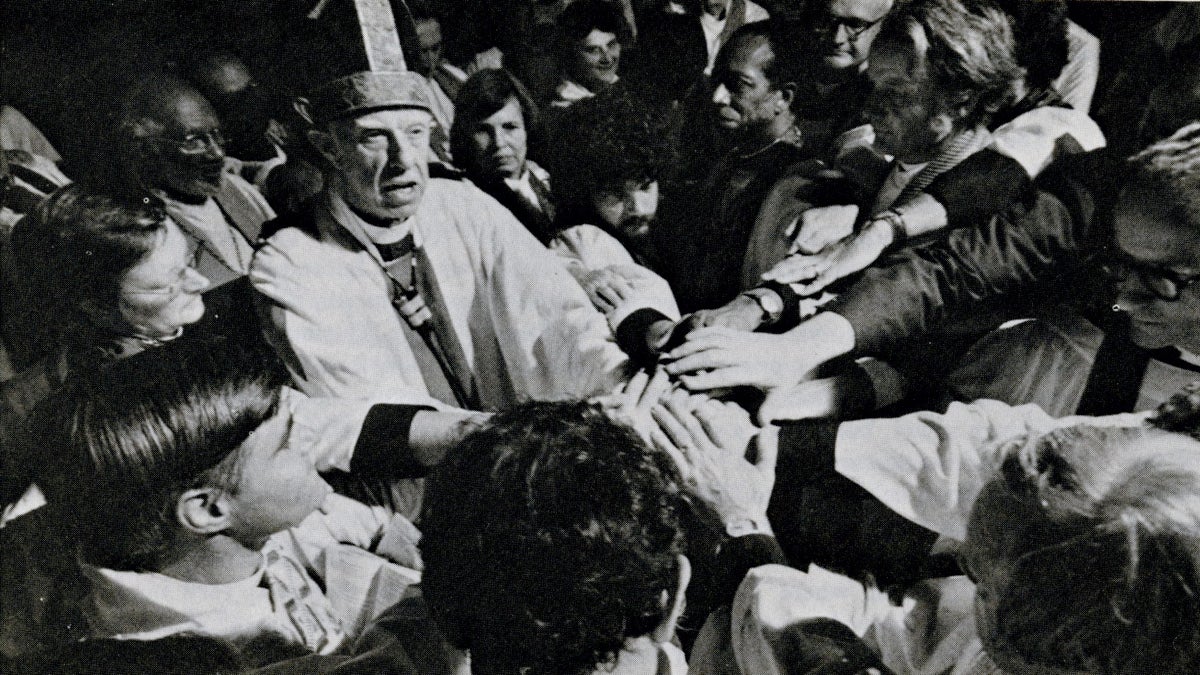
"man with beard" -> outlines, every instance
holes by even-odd
[[[269,336],[285,361],[298,387],[311,395],[388,399],[394,402],[477,410],[501,408],[521,400],[585,397],[610,390],[625,379],[626,358],[611,338],[609,328],[565,269],[503,206],[466,181],[429,177],[428,157],[432,116],[425,79],[413,72],[365,71],[330,80],[310,91],[307,100],[313,126],[307,136],[325,160],[325,186],[301,214],[278,223],[255,257],[250,279],[265,300]]]
[[[659,268],[662,254],[651,238],[659,203],[658,179],[670,161],[662,117],[632,95],[612,92],[576,104],[565,115],[551,144],[551,163],[560,205],[555,224],[557,233],[548,245],[566,261],[568,268],[598,309],[605,313],[622,347],[635,358],[644,355],[649,332],[661,339],[680,315],[668,283],[653,270]]]
[[[193,250],[196,269],[216,286],[243,276],[248,272],[253,251],[251,244],[257,240],[263,223],[276,215],[260,193],[244,179],[226,170],[224,137],[220,123],[211,105],[198,91],[179,78],[163,74],[151,74],[128,94],[121,118],[119,150],[123,155],[123,169],[132,174],[133,180],[163,200],[167,212],[187,236]]]

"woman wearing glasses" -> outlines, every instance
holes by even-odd
[[[153,197],[126,201],[101,194],[77,183],[53,194],[14,230],[12,243],[18,281],[18,311],[30,345],[42,359],[0,387],[0,446],[12,449],[20,425],[31,409],[64,382],[70,373],[129,356],[182,336],[185,326],[199,321],[206,311],[202,295],[210,282],[192,267],[192,255],[185,235]],[[10,503],[29,483],[18,463],[6,462],[3,503]]]

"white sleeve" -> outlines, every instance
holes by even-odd
[[[996,401],[982,400],[970,404],[952,403],[945,414],[920,412],[893,419],[866,420],[845,423],[840,426],[836,440],[835,467],[838,472],[862,487],[897,513],[940,534],[959,540],[965,539],[967,518],[976,498],[997,467],[1004,441],[1032,434],[1039,435],[1055,428],[1087,422],[1101,425],[1134,426],[1142,423],[1146,415],[1118,415],[1100,418],[1069,417],[1056,420],[1035,405],[1011,406]]]
[[[480,245],[491,246],[490,256],[492,263],[487,281],[493,322],[509,372],[521,396],[545,400],[583,398],[611,390],[625,378],[626,355],[617,346],[604,316],[595,309],[578,283],[548,249],[537,241],[512,215],[498,205],[489,210],[491,222]]]

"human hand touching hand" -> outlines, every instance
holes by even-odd
[[[834,205],[822,207],[813,207],[802,212],[795,226],[795,234],[789,253],[813,254],[818,253],[830,246],[852,235],[859,213],[859,208],[855,205]]]
[[[672,383],[667,373],[661,368],[657,368],[652,372],[640,370],[613,393],[593,399],[609,417],[632,428],[647,442],[654,442],[654,436],[659,432],[656,424],[651,415],[651,410],[672,389]]]
[[[710,506],[719,514],[730,536],[758,533],[771,534],[767,511],[774,482],[777,451],[777,428],[759,429],[742,409],[710,399],[701,402],[677,392],[653,409],[653,416],[662,434],[656,436],[655,446],[670,454],[680,469],[686,490]]]

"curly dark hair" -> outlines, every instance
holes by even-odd
[[[671,602],[663,603],[664,592],[673,597],[678,581],[679,555],[685,552],[684,515],[687,505],[675,466],[665,454],[653,451],[631,430],[609,419],[596,406],[581,402],[534,402],[501,413],[465,440],[428,482],[422,526],[423,589],[432,613],[452,643],[471,650],[474,673],[574,674],[591,672],[599,664],[613,663],[627,638],[650,634],[668,614]]]
[[[64,505],[85,561],[106,568],[133,571],[157,571],[167,562],[182,529],[173,510],[179,495],[192,487],[233,485],[238,472],[237,461],[226,461],[254,430],[275,413],[284,377],[263,359],[261,351],[233,342],[180,340],[92,371],[76,373],[62,390],[39,406],[30,422],[33,437],[44,450],[34,478],[52,503]]]
[[[670,161],[671,149],[667,139],[665,116],[619,86],[602,94],[576,103],[565,111],[548,146],[546,164],[551,174],[561,210],[586,210],[594,193],[599,190],[619,186],[625,181],[657,181]]]
[[[558,48],[561,62],[566,64],[575,45],[585,38],[594,30],[598,30],[614,34],[623,45],[630,42],[631,33],[619,6],[611,0],[575,0],[560,14],[556,24],[559,36]]]

